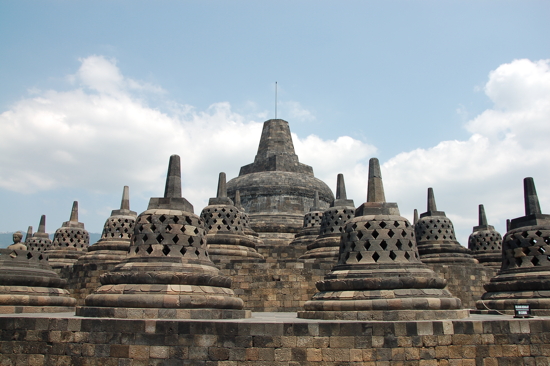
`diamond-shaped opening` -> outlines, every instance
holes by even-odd
[[[165,220],[166,221],[167,218],[163,215],[162,214],[159,218],[159,220],[162,224]]]
[[[408,261],[410,258],[410,256],[408,252],[405,252],[404,258],[405,257]]]
[[[197,248],[195,251],[196,256],[199,256],[200,254],[200,252]]]
[[[540,260],[535,256],[531,259],[531,263],[535,266],[539,266],[540,264]]]
[[[367,241],[364,245],[366,251],[368,251],[370,249],[371,245],[369,241]]]
[[[367,229],[369,229],[371,226],[370,222],[368,222],[363,226]]]
[[[525,247],[521,249],[523,250],[522,251],[525,255],[529,255],[530,250],[528,249],[530,248]]]
[[[148,254],[151,254],[153,251],[153,249],[151,245],[149,245],[149,246],[146,251],[147,251]]]
[[[532,245],[533,245],[537,243],[537,240],[533,238],[530,238],[532,239],[528,242]]]
[[[525,238],[529,237],[527,236],[529,235],[527,231],[523,231],[521,235]]]
[[[217,230],[221,230],[221,225],[217,225]]]
[[[539,253],[544,254],[545,254],[546,250],[542,247],[539,247],[538,250]]]
[[[145,219],[150,223],[152,222],[152,218],[151,215],[147,215]]]
[[[373,238],[377,239],[376,238],[380,235],[379,234],[375,229],[372,233]]]
[[[386,250],[388,246],[387,242],[384,240],[382,240],[381,244],[380,242],[380,247],[384,250]]]
[[[517,267],[521,267],[522,261],[520,258],[515,258],[515,263]]]
[[[439,238],[438,234],[437,236],[436,234],[434,237],[435,240],[438,240]]]
[[[139,252],[140,248],[138,247],[136,247],[134,251],[136,254]]]
[[[399,228],[400,223],[398,221],[394,221],[393,226],[397,228],[398,226]]]
[[[388,235],[391,239],[395,234],[395,233],[394,231],[390,229],[388,233]]]
[[[187,217],[186,215],[185,220],[190,226],[192,223],[192,219],[188,216]]]
[[[189,241],[187,242],[191,245],[193,245],[194,241],[193,237],[190,236],[187,241]]]
[[[357,252],[356,258],[357,262],[360,262],[363,258],[362,254],[359,252],[358,254]]]
[[[402,237],[406,237],[407,235],[406,231],[404,230],[402,230],[401,235]]]
[[[380,256],[379,254],[375,252],[372,256],[373,259],[376,263],[380,257]]]
[[[154,232],[157,228],[153,223],[150,228],[152,232],[153,231]]]
[[[362,232],[360,231],[358,231],[357,236],[357,237],[360,241],[363,236],[364,236]]]
[[[169,232],[172,230],[172,227],[169,225],[167,225],[165,229],[168,233]]]
[[[30,259],[33,257],[33,256],[30,251],[29,253],[28,251],[27,258]]]
[[[179,237],[177,235],[173,235],[175,236],[172,238],[173,243],[176,244],[178,243],[179,239]]]
[[[381,221],[379,224],[380,228],[384,228],[388,225],[383,221]]]
[[[357,229],[357,226],[355,222],[352,226],[352,229],[355,230]]]
[[[401,241],[398,239],[396,243],[396,245],[397,249],[401,251],[402,249],[403,251],[403,246]]]
[[[143,237],[143,241],[145,242],[149,239],[147,235],[145,234]]]
[[[170,252],[171,251],[168,245],[164,245],[162,251],[164,254],[165,255],[167,256]]]
[[[39,255],[38,259],[41,260],[43,260],[45,258],[41,255]]]
[[[193,232],[197,235],[199,232],[198,228],[195,227],[194,231]]]
[[[539,229],[535,234],[540,237],[542,234],[542,233]]]
[[[356,246],[355,242],[352,242],[350,246],[350,251],[354,251],[356,247]]]
[[[390,251],[389,257],[393,260],[395,260],[397,256],[393,251]]]
[[[223,207],[221,211],[223,212],[226,212],[226,209],[224,208]]]
[[[180,253],[184,256],[186,252],[186,248],[184,247],[183,246],[180,250]]]
[[[223,225],[227,225],[227,220],[226,219],[222,219],[222,221]]]
[[[545,239],[544,237],[544,241],[546,244],[550,244],[550,237],[546,237]]]
[[[158,243],[162,243],[164,239],[164,238],[160,233],[158,236],[157,234],[156,240]]]

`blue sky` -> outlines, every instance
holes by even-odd
[[[123,185],[130,185],[132,210],[144,211],[150,196],[161,196],[169,154],[182,155],[184,194],[199,213],[216,190],[218,171],[225,171],[229,179],[237,175],[240,166],[253,162],[263,121],[274,115],[274,82],[278,80],[278,116],[290,122],[300,160],[314,167],[315,174],[335,189],[336,173],[344,173],[349,194],[357,206],[364,201],[368,160],[372,155],[381,159],[387,199],[399,203],[403,215],[412,219],[412,209],[426,210],[426,188],[433,186],[438,206],[452,218],[463,246],[477,219],[477,204],[484,203],[490,223],[503,233],[506,219],[523,215],[522,178],[534,176],[543,210],[550,211],[550,152],[545,140],[550,128],[549,26],[550,3],[543,1],[261,1],[93,1],[6,1],[0,3],[0,169],[0,231],[26,230],[28,225],[38,226],[40,215],[47,214],[47,231],[52,232],[69,218],[72,200],[80,200],[80,218],[90,232],[99,232],[111,209],[118,207]]]

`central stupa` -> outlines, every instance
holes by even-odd
[[[251,228],[259,234],[266,244],[279,245],[287,245],[302,228],[304,214],[314,205],[315,191],[319,196],[319,208],[325,210],[334,199],[333,193],[325,183],[315,177],[311,166],[300,163],[294,149],[288,122],[281,119],[271,119],[264,123],[258,150],[253,163],[241,167],[239,176],[227,182],[228,197],[234,199],[237,189],[240,193],[241,204],[249,215]]]

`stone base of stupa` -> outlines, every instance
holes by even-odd
[[[42,313],[61,313],[72,312],[76,311],[74,306],[16,306],[6,305],[4,306],[0,306],[0,314],[19,314]]]
[[[213,309],[209,308],[191,309],[155,308],[118,308],[102,307],[85,306],[76,308],[76,316],[108,318],[139,319],[236,319],[251,318],[251,310],[221,309]]]
[[[312,244],[308,245],[308,248],[305,254],[300,257],[301,260],[308,259],[316,259],[321,260],[329,258],[330,259],[337,259],[339,255],[340,243],[340,233],[336,236],[332,235],[328,236],[319,237]]]

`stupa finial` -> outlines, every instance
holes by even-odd
[[[413,218],[413,225],[417,225],[416,224],[418,221],[419,217],[418,210],[416,209],[414,209]]]
[[[437,208],[435,199],[433,189],[431,186],[429,189],[428,187],[427,211],[429,212],[433,212],[437,211]]]
[[[180,157],[177,155],[170,156],[165,189],[164,198],[182,198],[181,187],[181,176]]]
[[[242,208],[241,202],[240,191],[238,190],[236,190],[235,195],[235,206],[238,208]]]
[[[120,209],[123,210],[128,210],[130,209],[129,192],[129,188],[128,186],[124,186]]]
[[[226,177],[226,173],[225,172],[221,172],[220,171],[219,176],[217,191],[217,198],[222,198],[227,197]]]
[[[525,215],[541,214],[541,210],[533,178],[532,177],[524,178],[524,189],[525,211]]]
[[[33,233],[33,228],[32,226],[28,226],[28,229],[26,234],[25,241],[26,242],[32,237]]]
[[[344,178],[343,174],[339,173],[337,177],[336,200],[337,199],[343,199],[343,200],[347,199],[347,197],[345,185]]]
[[[483,204],[480,204],[479,207],[479,226],[487,226],[488,224]]]
[[[45,228],[46,222],[46,215],[42,215],[40,221],[37,233],[44,233],[46,232]]]
[[[78,221],[78,201],[74,201],[73,204],[69,221],[77,223]]]
[[[367,190],[367,202],[386,202],[385,197],[382,178],[379,161],[377,158],[371,158],[369,161],[368,187]]]
[[[315,191],[314,200],[314,207],[319,207],[319,195],[318,191]]]

